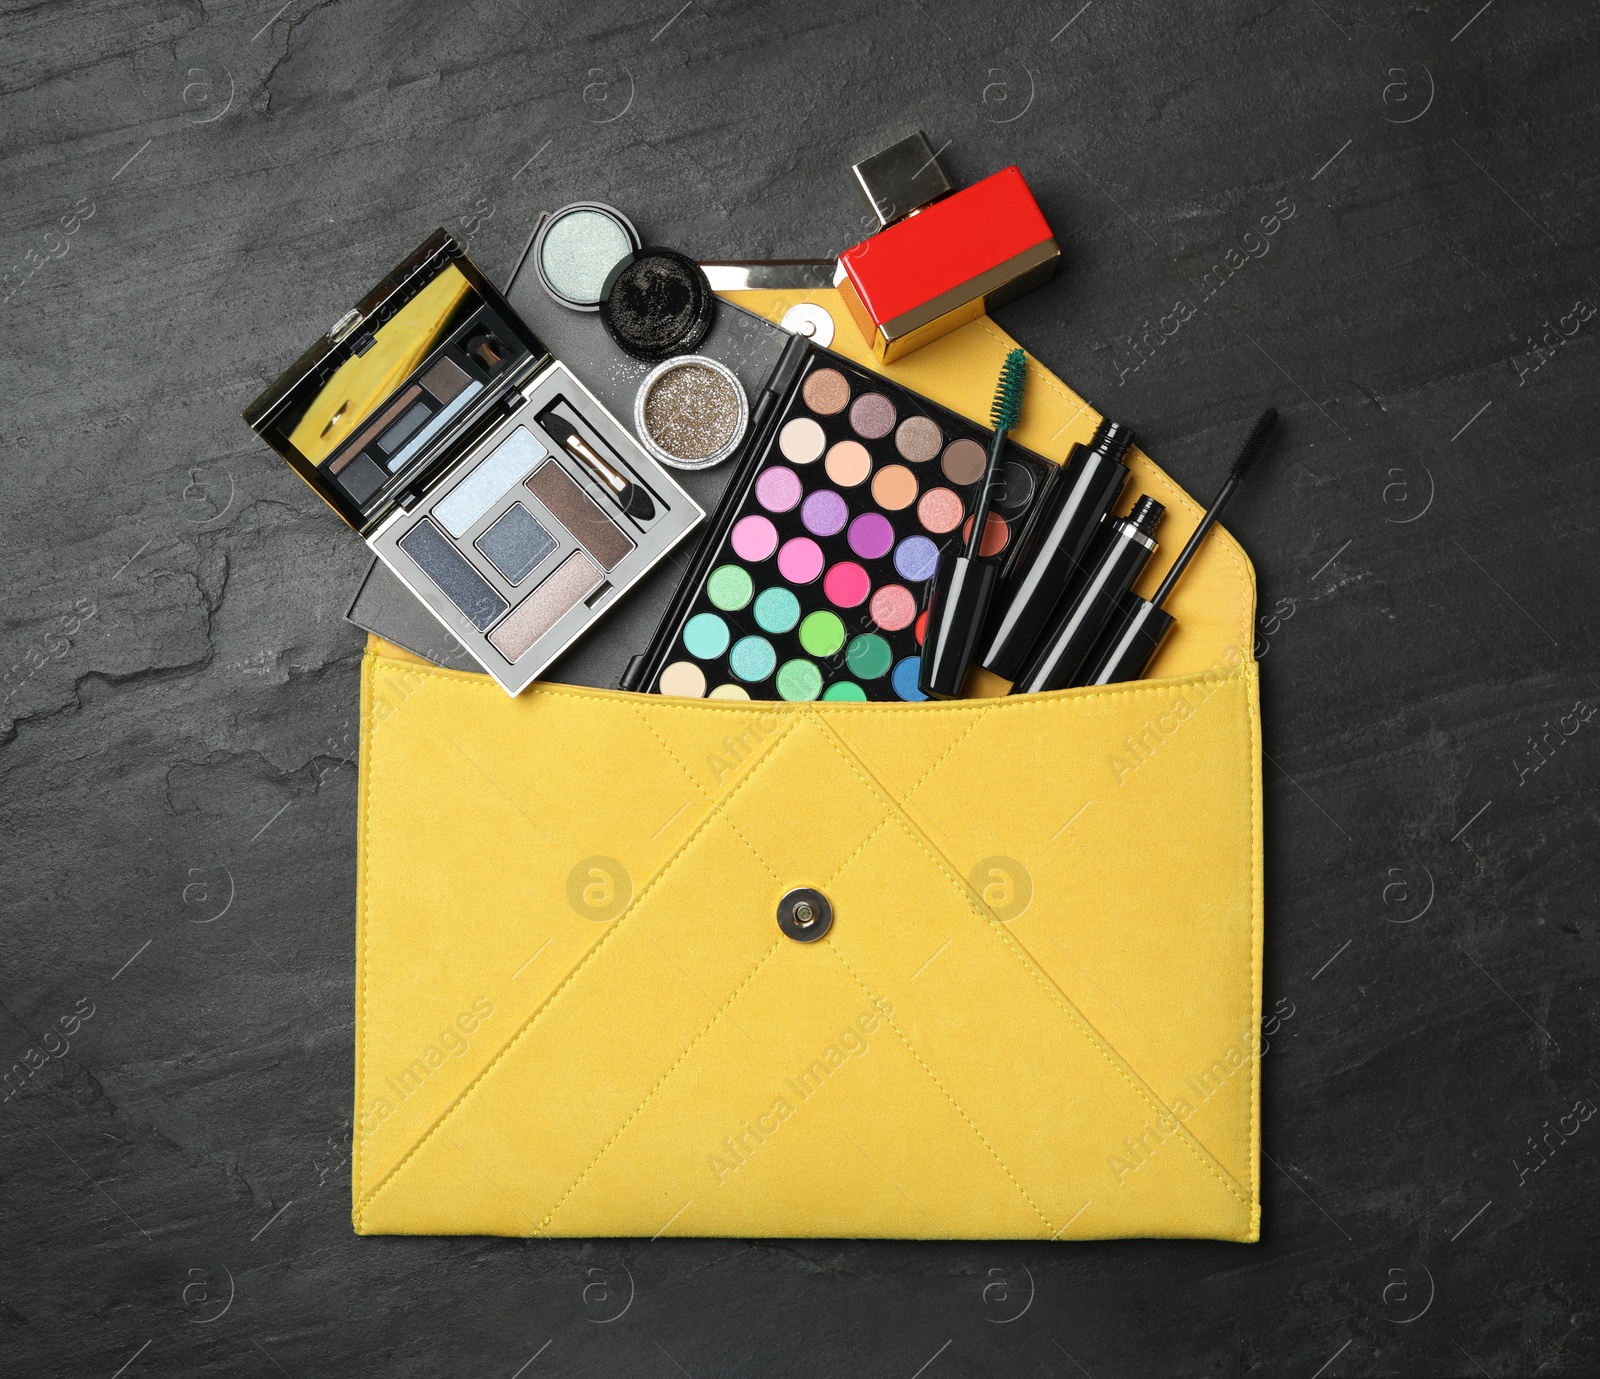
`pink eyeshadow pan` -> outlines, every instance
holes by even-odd
[[[759,515],[749,515],[736,522],[730,534],[730,543],[736,555],[747,561],[761,561],[770,557],[777,548],[779,535],[771,520]]]
[[[868,439],[878,439],[887,435],[894,427],[897,416],[896,410],[889,398],[882,393],[863,393],[850,407],[850,423],[857,434]]]
[[[940,487],[928,490],[920,498],[917,505],[917,513],[919,520],[925,529],[936,534],[941,534],[952,531],[961,523],[964,511],[962,500],[951,489]]]
[[[836,563],[829,569],[823,581],[824,594],[836,607],[847,608],[856,607],[866,600],[871,587],[869,575],[860,565],[850,561]]]
[[[792,510],[800,501],[803,491],[801,481],[794,471],[784,466],[773,466],[762,473],[755,483],[755,495],[761,506],[770,512],[780,513]]]
[[[868,611],[874,622],[881,629],[887,631],[898,631],[911,624],[916,615],[917,607],[915,598],[903,585],[891,584],[880,587],[872,595]]]
[[[821,549],[814,540],[804,537],[797,537],[785,542],[778,553],[777,563],[780,574],[788,582],[796,584],[808,584],[815,580],[822,571],[825,562]]]

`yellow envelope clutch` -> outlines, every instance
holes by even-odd
[[[445,671],[373,638],[362,673],[353,1222],[360,1233],[1085,1239],[1134,1235],[1258,1239],[1262,845],[1253,571],[1239,546],[1217,529],[1167,606],[1179,621],[1144,682],[1050,693],[911,704],[690,700],[539,684],[513,700],[486,676]],[[978,420],[1009,340],[986,318],[883,367],[845,330],[833,347]],[[1031,388],[1019,443],[1054,457],[1090,435],[1099,417],[1057,379]],[[1163,547],[1178,551],[1202,508],[1136,451],[1131,486],[1168,504]],[[777,320],[797,296],[742,292],[739,303]],[[1138,587],[1147,595],[1167,564],[1159,556]]]

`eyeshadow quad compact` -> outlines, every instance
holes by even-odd
[[[969,537],[993,433],[798,336],[784,351],[752,413],[760,418],[716,515],[649,649],[629,666],[622,687],[683,697],[916,701],[928,602],[942,549]],[[980,555],[999,565],[1010,552],[1025,517],[1057,466],[1012,443],[995,475],[991,508],[980,541]]]
[[[705,512],[540,340],[442,229],[397,267],[251,405],[244,418],[320,495],[503,688],[517,694],[701,522]]]

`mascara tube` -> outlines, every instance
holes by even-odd
[[[1116,504],[1130,472],[1122,460],[1133,440],[1132,430],[1119,422],[1102,420],[1088,445],[1076,444],[1065,462],[1053,471],[1002,572],[992,613],[979,644],[979,664],[1002,678],[1013,680],[1067,593],[1085,577],[1087,554],[1106,516]]]
[[[1157,547],[1153,534],[1165,511],[1163,503],[1143,495],[1126,518],[1111,519],[1090,550],[1088,575],[1041,638],[1011,686],[1011,693],[1030,693],[1070,687],[1076,673]]]
[[[1130,592],[1123,597],[1096,644],[1070,681],[1071,687],[1109,684],[1141,679],[1175,621],[1174,617],[1152,601],[1141,598]]]
[[[1269,407],[1260,415],[1230,469],[1227,479],[1150,600],[1126,591],[1102,631],[1100,638],[1066,684],[1070,687],[1110,684],[1142,678],[1176,620],[1162,606],[1185,572],[1225,507],[1275,430],[1279,418],[1276,409]]]

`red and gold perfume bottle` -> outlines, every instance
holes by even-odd
[[[921,132],[852,166],[856,182],[882,228],[839,256],[836,284],[854,320],[878,358],[886,362],[899,358],[1051,278],[1057,267],[1061,251],[1021,172],[1012,165],[962,190],[955,190]]]

